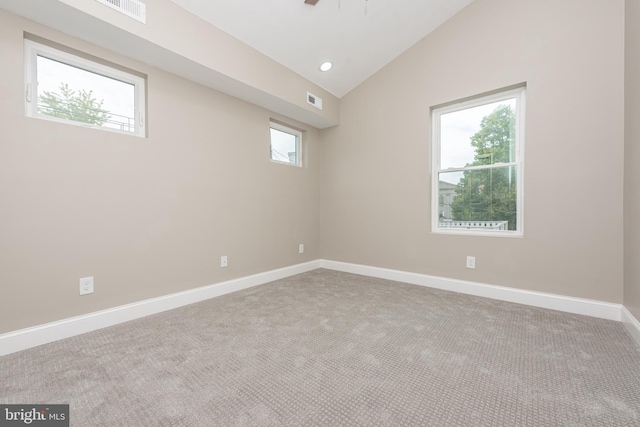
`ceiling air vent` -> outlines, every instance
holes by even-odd
[[[146,23],[146,5],[138,0],[95,0],[100,3],[104,4],[118,11],[143,23]]]

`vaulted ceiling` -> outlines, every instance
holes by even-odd
[[[171,0],[176,3],[339,97],[344,95],[473,1],[474,0],[319,0],[315,6],[305,4],[304,0]],[[333,68],[327,72],[320,71],[319,66],[325,60],[333,62]]]
[[[141,23],[106,6],[103,1],[75,0],[0,0],[0,8],[132,58],[318,128],[324,128],[339,124],[339,99],[472,2],[467,0],[317,0],[315,5],[306,4],[304,0],[162,0],[146,1],[148,21]],[[324,108],[308,105],[308,92],[318,99],[324,99]],[[333,68],[325,73],[319,70],[320,63],[327,60],[333,62]]]

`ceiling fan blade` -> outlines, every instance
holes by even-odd
[[[305,0],[304,2],[307,4],[314,5],[319,1],[317,0]]]

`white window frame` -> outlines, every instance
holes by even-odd
[[[270,120],[269,125],[269,144],[270,150],[269,155],[270,161],[275,163],[298,167],[302,167],[303,163],[302,142],[302,131],[293,128],[277,122]],[[285,133],[290,134],[296,137],[296,157],[297,163],[288,162],[277,160],[272,158],[271,143],[271,133],[270,135],[271,128]]]
[[[29,39],[24,39],[25,75],[25,112],[27,116],[36,118],[79,126],[93,128],[116,133],[141,137],[146,137],[145,103],[146,91],[146,83],[145,78],[81,57]],[[79,122],[62,118],[53,117],[38,112],[38,80],[37,59],[38,55],[71,66],[134,85],[134,132],[130,132],[98,125]]]
[[[432,233],[462,235],[496,236],[507,237],[520,237],[524,236],[523,224],[524,212],[523,208],[524,192],[524,139],[526,86],[521,86],[493,92],[487,95],[482,95],[461,101],[434,107],[431,112],[432,133],[431,138],[431,159],[431,178],[432,184],[431,197]],[[458,229],[452,228],[439,227],[439,173],[470,170],[479,170],[495,168],[503,168],[507,166],[516,166],[516,230],[494,230],[463,228]],[[507,163],[499,163],[483,166],[461,167],[442,169],[440,163],[441,146],[440,117],[445,114],[506,100],[515,98],[516,102],[515,151],[515,161]]]

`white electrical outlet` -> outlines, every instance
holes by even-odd
[[[80,295],[84,295],[93,293],[94,291],[94,278],[92,277],[87,277],[79,279],[79,289]]]
[[[466,261],[466,268],[471,269],[475,269],[475,262],[476,260],[474,256],[467,256]]]
[[[221,256],[220,263],[221,268],[227,267],[228,265],[228,261],[227,256]]]
[[[299,244],[299,254],[303,254],[304,252],[304,244]]]

